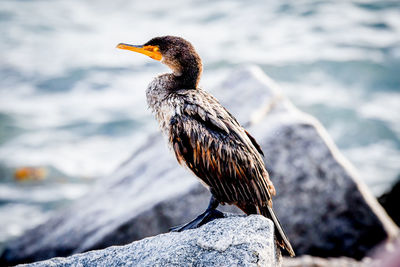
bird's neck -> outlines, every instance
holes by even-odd
[[[193,55],[193,54],[185,57],[178,61],[166,59],[163,63],[167,65],[172,71],[170,75],[171,83],[170,82],[171,87],[169,89],[173,90],[186,89],[196,89],[198,85],[202,72],[202,63],[200,58],[197,54]]]
[[[185,69],[183,69],[178,72],[174,72],[172,73],[174,82],[175,83],[174,87],[177,89],[196,89],[198,85],[202,71],[200,67],[192,67]]]

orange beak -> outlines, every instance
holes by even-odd
[[[157,46],[153,46],[149,45],[145,46],[141,45],[133,45],[121,43],[117,45],[117,48],[122,49],[128,50],[136,52],[141,53],[150,57],[154,59],[159,61],[162,59],[162,55],[159,50],[159,47]]]

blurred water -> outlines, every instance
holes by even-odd
[[[250,63],[257,64],[281,85],[285,92],[299,108],[314,115],[324,124],[342,151],[358,168],[364,181],[379,195],[400,172],[400,1],[167,1],[155,0],[150,4],[145,1],[35,0],[2,0],[0,6],[0,227],[0,242],[22,233],[26,229],[44,220],[50,210],[80,196],[90,189],[90,179],[107,174],[123,161],[156,125],[145,105],[144,89],[156,73],[168,71],[165,67],[144,56],[115,49],[115,45],[120,42],[140,44],[155,36],[171,34],[185,37],[194,44],[203,59],[204,72],[201,84],[204,89],[216,86],[236,66]],[[51,170],[43,182],[14,183],[12,176],[13,169],[22,166],[45,166]]]

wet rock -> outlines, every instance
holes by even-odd
[[[148,238],[123,246],[113,246],[103,250],[98,250],[76,255],[66,258],[58,258],[26,265],[27,266],[89,266],[204,266],[281,266],[280,252],[277,248],[274,239],[274,229],[272,221],[258,215],[248,217],[236,216],[231,216],[227,218],[216,220],[197,229],[185,231],[181,233],[170,233]]]
[[[266,166],[277,189],[277,196],[274,200],[274,207],[298,255],[308,254],[326,257],[346,256],[360,259],[376,245],[388,237],[396,234],[397,229],[367,188],[359,179],[350,164],[339,152],[321,125],[313,118],[297,110],[281,93],[274,83],[258,68],[250,67],[234,72],[220,88],[212,92],[238,119],[258,141],[264,150]],[[157,131],[124,163],[113,174],[98,181],[94,189],[71,207],[56,214],[46,223],[24,234],[21,238],[9,243],[2,257],[3,261],[12,263],[45,259],[56,256],[65,256],[90,250],[104,248],[111,245],[120,245],[167,231],[169,227],[188,221],[200,213],[207,205],[210,194],[200,185],[191,173],[177,164],[173,154],[168,151],[165,141]]]
[[[399,176],[396,183],[393,186],[390,190],[378,198],[379,202],[397,225],[400,225],[400,212],[399,208],[400,198],[400,176]]]

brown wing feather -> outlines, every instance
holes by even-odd
[[[183,162],[201,179],[209,186],[211,191],[219,201],[229,203],[250,202],[260,206],[271,205],[271,195],[275,194],[275,190],[269,178],[262,159],[253,143],[244,130],[230,114],[224,113],[224,109],[216,102],[210,101],[207,111],[198,103],[194,103],[185,99],[185,104],[183,110],[172,118],[170,124],[170,141],[179,162]]]
[[[264,156],[264,154],[262,150],[260,145],[257,142],[254,137],[250,135],[250,133],[246,130],[244,130],[246,134],[254,146],[261,155]]]

